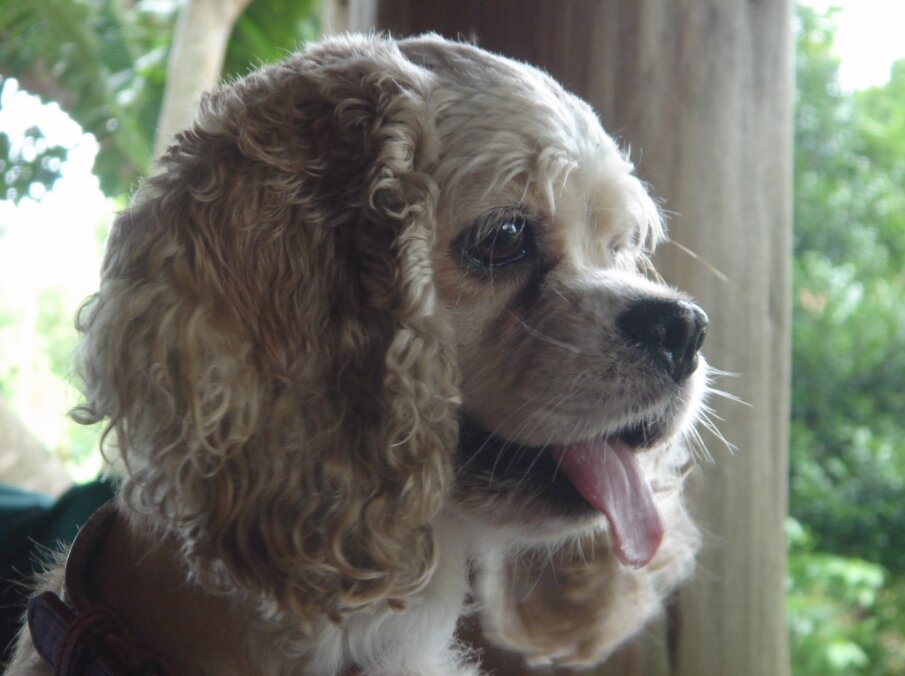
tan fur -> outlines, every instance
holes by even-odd
[[[690,572],[698,537],[681,504],[681,482],[689,458],[681,439],[690,430],[706,386],[703,365],[687,384],[664,383],[644,372],[612,323],[633,297],[682,298],[680,293],[644,278],[649,252],[664,232],[659,213],[629,164],[588,106],[533,68],[433,36],[400,42],[380,37],[333,37],[212,93],[113,226],[99,291],[81,310],[79,367],[87,399],[75,414],[82,423],[105,422],[105,449],[127,466],[119,507],[132,523],[131,553],[120,565],[137,584],[107,586],[111,602],[186,674],[216,673],[213,640],[202,631],[195,655],[178,636],[152,631],[186,603],[229,616],[220,635],[243,636],[229,645],[236,674],[337,674],[355,664],[386,674],[477,674],[475,662],[451,635],[464,605],[470,564],[480,581],[474,592],[492,639],[540,663],[587,664],[601,660],[659,610],[662,598]],[[466,477],[456,452],[459,415],[468,415],[507,439],[526,444],[563,444],[607,435],[647,415],[663,419],[663,439],[641,459],[668,529],[664,546],[647,569],[629,571],[615,560],[601,516],[570,520],[522,495],[493,492]],[[526,277],[472,274],[462,260],[457,238],[487,213],[516,207],[533,217],[544,256],[543,281],[533,289]],[[44,674],[23,636],[11,673]],[[164,585],[176,596],[166,609],[154,604]]]
[[[449,454],[455,442],[451,414],[456,378],[450,347],[434,311],[436,304],[430,284],[398,285],[397,279],[416,279],[429,262],[431,184],[417,173],[412,152],[430,121],[418,116],[409,100],[420,96],[386,43],[361,54],[334,55],[326,45],[207,97],[194,128],[182,134],[116,225],[105,261],[101,291],[82,312],[82,367],[89,398],[79,414],[88,422],[110,419],[107,428],[130,469],[125,501],[175,527],[184,540],[185,558],[200,582],[212,591],[229,584],[262,595],[262,602],[309,622],[327,612],[338,617],[380,599],[404,598],[422,587],[435,558],[429,525],[443,502],[450,475]],[[303,131],[276,135],[274,129]]]

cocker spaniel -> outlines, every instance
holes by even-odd
[[[88,400],[76,413],[86,424],[106,420],[105,443],[127,467],[113,525],[89,563],[93,602],[172,674],[459,675],[480,673],[480,653],[456,637],[462,617],[478,617],[486,640],[524,655],[532,664],[587,665],[601,661],[661,609],[662,599],[689,574],[699,538],[682,505],[681,488],[691,458],[687,447],[707,389],[707,367],[698,355],[708,318],[687,296],[652,279],[648,254],[663,233],[659,211],[590,107],[533,67],[431,35],[398,41],[378,36],[335,36],[207,95],[192,126],[178,136],[112,229],[99,290],[80,314],[80,370]],[[26,632],[22,632],[11,674],[49,674]],[[62,566],[44,581],[43,589],[61,592]]]

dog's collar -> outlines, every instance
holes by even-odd
[[[34,646],[40,656],[54,671],[55,676],[171,676],[160,659],[145,647],[117,614],[103,605],[97,598],[97,577],[91,573],[98,570],[108,537],[119,518],[114,502],[110,500],[93,513],[79,531],[67,556],[63,589],[59,595],[49,591],[33,596],[28,604],[27,621]],[[359,667],[350,667],[342,676],[368,676]]]
[[[163,662],[143,646],[118,615],[98,601],[92,570],[97,570],[97,562],[102,557],[107,539],[118,518],[113,502],[109,501],[96,511],[80,530],[69,552],[66,562],[64,588],[59,596],[48,590],[30,599],[27,616],[29,630],[36,650],[43,660],[52,667],[56,676],[168,676]]]

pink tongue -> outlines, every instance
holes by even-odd
[[[610,525],[616,554],[623,564],[633,567],[642,567],[649,563],[656,553],[663,539],[663,527],[649,485],[641,473],[634,453],[623,443],[613,440],[600,440],[556,448],[553,452],[561,470],[586,500],[596,509],[605,515]]]

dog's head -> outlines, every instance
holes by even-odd
[[[474,48],[431,36],[399,42],[377,37],[335,37],[213,93],[114,226],[99,292],[84,310],[81,370],[88,400],[79,415],[88,422],[108,418],[108,434],[128,465],[125,499],[179,535],[189,564],[202,584],[245,590],[275,612],[291,612],[304,621],[348,614],[377,601],[401,603],[429,580],[437,555],[431,524],[441,509],[456,510],[492,526],[548,538],[594,526],[607,516],[621,560],[637,566],[652,558],[662,532],[647,471],[672,464],[666,451],[692,418],[704,381],[697,354],[707,324],[704,315],[683,295],[645,278],[646,255],[661,233],[660,215],[626,160],[587,106],[540,72]]]
[[[433,73],[435,120],[442,158],[430,171],[439,184],[435,254],[436,285],[454,329],[463,397],[456,499],[472,516],[507,528],[516,538],[555,539],[607,517],[620,560],[630,565],[645,565],[655,553],[663,533],[650,487],[652,459],[638,460],[639,453],[660,457],[695,415],[705,380],[697,355],[707,329],[707,316],[683,294],[648,279],[649,253],[663,233],[660,214],[623,153],[601,127],[593,111],[542,72],[470,47],[425,39],[403,43],[402,52]]]

